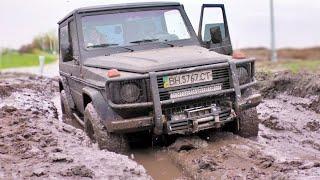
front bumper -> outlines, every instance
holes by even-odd
[[[115,104],[109,100],[108,102],[110,107],[119,111],[129,109],[149,108],[153,110],[153,114],[149,116],[108,122],[107,129],[111,132],[131,132],[152,129],[156,135],[180,133],[179,134],[191,132],[192,133],[211,128],[219,127],[223,124],[234,120],[239,112],[248,108],[256,106],[261,102],[261,95],[256,94],[247,98],[241,97],[241,91],[255,85],[257,81],[253,80],[254,81],[240,86],[236,71],[236,62],[230,61],[227,63],[223,63],[205,66],[206,67],[196,67],[191,70],[202,70],[205,68],[230,67],[230,75],[232,87],[218,91],[189,96],[176,99],[161,100],[157,80],[157,76],[163,76],[163,73],[159,73],[151,72],[140,77],[141,79],[146,78],[150,79],[150,87],[152,98],[151,102],[128,104]],[[219,115],[208,115],[203,117],[182,119],[177,122],[167,121],[167,117],[163,113],[163,106],[186,102],[205,98],[209,99],[218,96],[230,95],[235,97],[230,110],[230,113],[227,118],[221,121]],[[186,69],[187,70],[175,70],[168,72],[171,74],[188,72],[190,70]],[[107,81],[106,88],[112,81],[119,81],[119,79],[115,79]],[[137,77],[130,78],[120,79],[125,80],[137,79]],[[248,62],[252,62],[255,60],[248,60]]]
[[[193,118],[189,118],[183,119],[176,121],[168,121],[164,115],[161,115],[161,119],[164,126],[162,134],[182,134],[195,133],[204,130],[214,128],[219,128],[225,124],[234,120],[237,118],[237,114],[234,109],[226,109],[216,114],[209,114],[201,117]],[[152,130],[155,125],[155,120],[154,116],[150,115],[150,116],[134,118],[108,122],[108,129],[110,132],[121,133],[125,133],[136,132],[146,130]],[[261,94],[255,94],[247,98],[243,99],[239,105],[239,109],[242,111],[256,106],[262,101]]]

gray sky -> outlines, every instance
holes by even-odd
[[[75,8],[86,6],[128,2],[144,2],[149,0],[92,0],[88,1],[80,0],[1,0],[0,5],[0,47],[8,47],[17,48],[23,44],[29,43],[34,36],[42,32],[46,32],[57,28],[57,22],[68,13]],[[260,46],[269,47],[270,43],[269,0],[172,0],[183,3],[191,21],[197,31],[201,4],[204,3],[224,3],[226,6],[232,42],[235,48],[252,47]],[[277,47],[300,47],[320,45],[320,1],[314,0],[275,0],[276,26]]]

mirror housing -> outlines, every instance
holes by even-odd
[[[220,27],[212,27],[211,29],[210,27],[210,31],[211,39],[212,43],[215,44],[222,43],[223,39],[222,38],[222,33]]]

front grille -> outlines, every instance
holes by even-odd
[[[171,99],[170,98],[170,93],[171,91],[182,90],[190,88],[194,88],[201,87],[213,84],[222,84],[222,88],[223,90],[228,89],[230,89],[230,77],[229,68],[227,67],[223,67],[221,68],[216,68],[212,70],[212,74],[213,78],[212,81],[202,83],[187,85],[182,86],[173,88],[167,89],[164,88],[163,77],[158,77],[157,82],[158,80],[158,85],[160,96],[160,100],[162,101]]]

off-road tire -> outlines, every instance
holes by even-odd
[[[224,130],[230,131],[234,133],[246,138],[252,137],[256,137],[258,135],[259,127],[259,123],[258,114],[255,106],[246,110],[243,110],[237,114],[239,116],[236,120],[225,125]],[[254,89],[250,88],[241,93],[244,98],[248,97],[256,92]]]
[[[69,104],[69,101],[67,99],[66,93],[63,89],[60,93],[60,97],[61,107],[62,113],[65,118],[70,118],[68,119],[72,118],[72,110]]]
[[[124,135],[120,134],[108,133],[106,127],[100,122],[102,122],[100,117],[97,112],[92,103],[89,103],[86,107],[84,113],[84,122],[85,126],[84,129],[87,134],[91,139],[93,142],[97,142],[99,146],[100,149],[106,149],[113,152],[120,153],[126,152],[129,148],[129,145],[127,140]]]
[[[238,115],[239,119],[239,129],[235,129],[237,130],[235,132],[239,135],[246,138],[251,137],[256,137],[258,134],[259,129],[259,125],[258,114],[256,108],[249,108],[251,109],[244,110]],[[236,121],[235,121],[236,123],[238,122]]]

